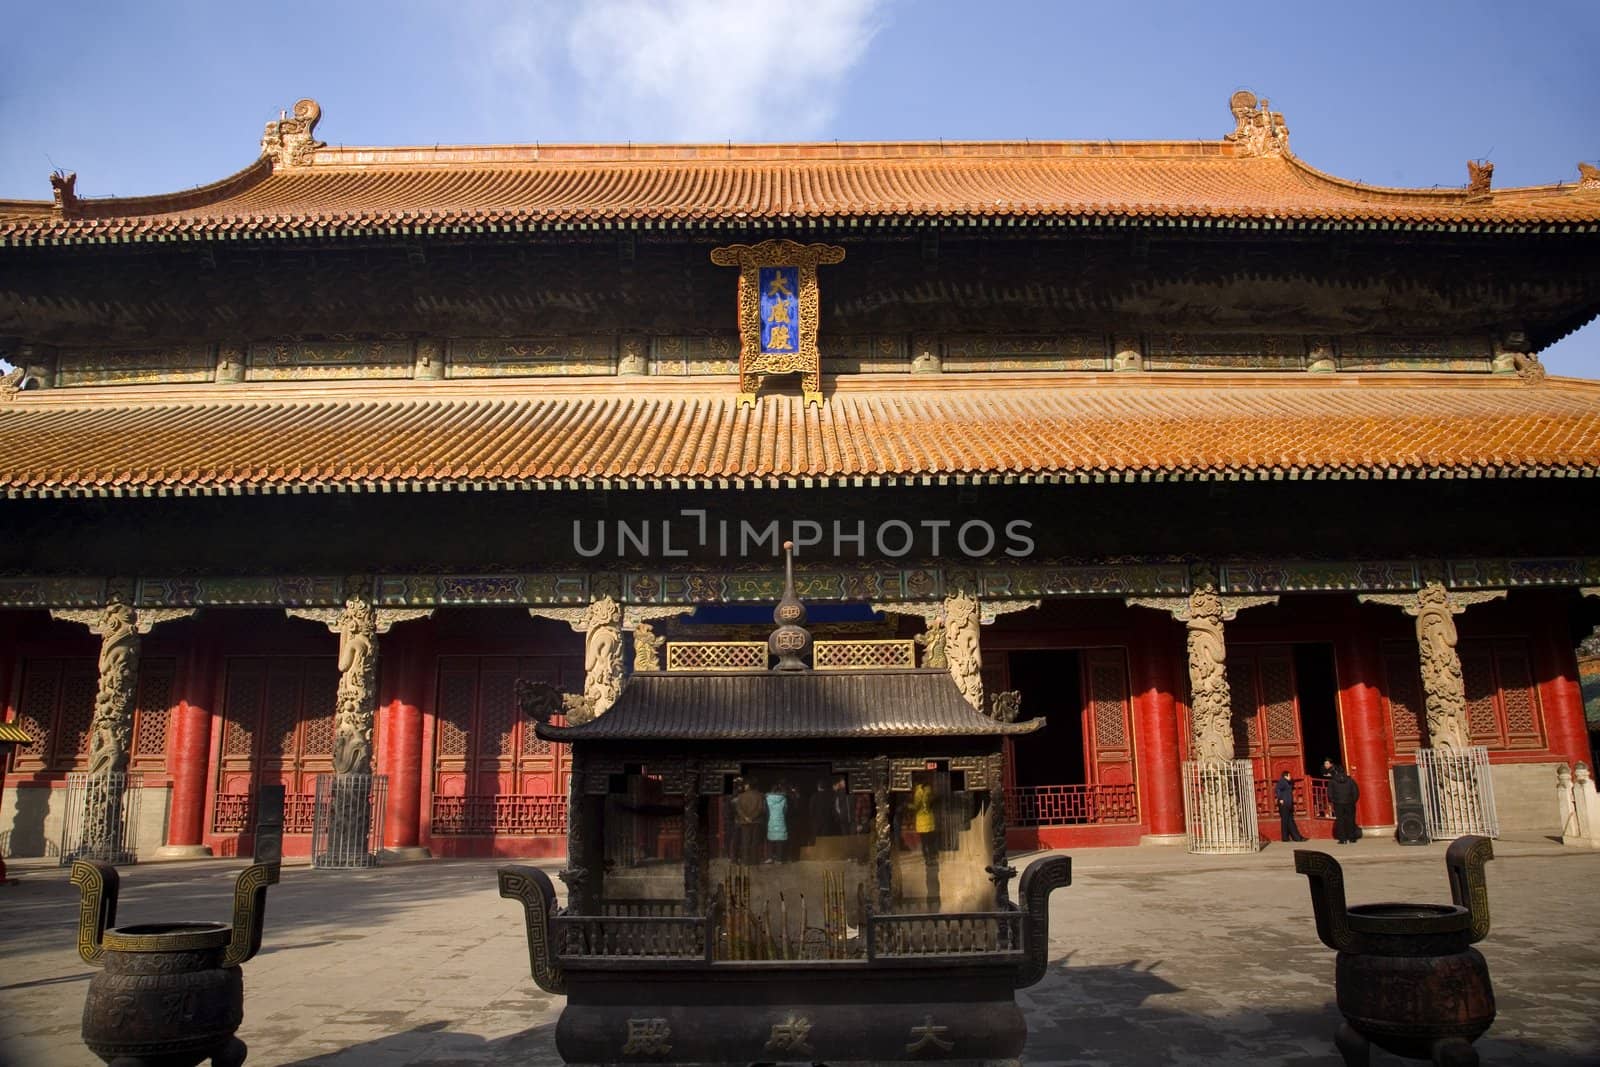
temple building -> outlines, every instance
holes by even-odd
[[[1352,768],[1364,828],[1395,826],[1393,772],[1422,748],[1486,746],[1502,829],[1553,832],[1555,765],[1592,760],[1575,650],[1600,620],[1600,383],[1547,376],[1536,353],[1600,315],[1600,169],[1548,187],[1498,188],[1479,162],[1456,189],[1377,188],[1322,173],[1292,153],[1284,115],[1240,91],[1209,140],[337,147],[324,143],[313,100],[268,125],[257,160],[215,183],[169,195],[97,199],[57,172],[51,200],[0,201],[0,441],[0,702],[27,735],[4,779],[0,845],[12,857],[57,850],[69,771],[142,773],[139,855],[248,854],[255,787],[286,785],[286,853],[307,853],[318,774],[385,775],[382,844],[400,856],[544,856],[565,850],[570,760],[519,708],[519,680],[559,690],[568,724],[603,719],[634,671],[760,668],[790,539],[819,668],[945,667],[973,709],[1040,729],[1005,734],[1004,799],[1013,848],[1183,841],[1185,761],[1250,759],[1262,813],[1283,770],[1294,782],[1303,831],[1328,837],[1323,759]]]

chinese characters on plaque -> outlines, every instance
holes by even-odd
[[[737,307],[741,340],[739,402],[752,405],[766,375],[799,373],[805,402],[821,404],[819,337],[820,305],[817,266],[842,262],[844,249],[824,244],[803,245],[789,240],[768,240],[755,245],[731,245],[712,250],[711,257],[716,265],[740,267]]]

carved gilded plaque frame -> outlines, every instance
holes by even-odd
[[[817,266],[841,263],[846,253],[842,247],[821,244],[804,245],[787,239],[771,239],[754,245],[736,244],[711,250],[712,263],[721,266],[737,266],[740,270],[737,300],[741,344],[738,404],[753,405],[764,375],[800,372],[805,403],[821,405],[819,337],[820,306]],[[770,351],[763,348],[760,276],[761,268],[795,268],[798,273],[798,343],[793,351]]]

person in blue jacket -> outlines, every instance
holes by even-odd
[[[1301,834],[1294,820],[1294,787],[1289,770],[1285,770],[1274,784],[1274,791],[1278,806],[1280,817],[1281,839],[1286,842],[1301,842],[1309,840]]]

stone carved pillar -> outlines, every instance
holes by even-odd
[[[967,702],[976,710],[983,711],[983,686],[981,674],[980,623],[980,611],[977,597],[967,592],[959,592],[945,599],[944,608],[945,657],[952,677]]]
[[[53,610],[53,617],[85,625],[102,640],[98,663],[99,676],[90,730],[88,781],[82,843],[89,851],[105,854],[120,853],[127,847],[122,838],[122,790],[110,788],[111,776],[126,774],[130,761],[142,636],[160,622],[192,615],[195,609],[134,609],[132,587],[115,584],[108,592],[106,604],[102,608]]]
[[[1202,763],[1230,762],[1235,759],[1232,723],[1232,699],[1225,666],[1226,654],[1225,621],[1234,619],[1240,610],[1277,602],[1277,596],[1224,596],[1220,591],[1215,573],[1208,565],[1191,568],[1189,597],[1128,597],[1127,605],[1166,611],[1186,626],[1193,758]]]
[[[335,707],[336,725],[333,756],[334,772],[338,777],[372,774],[372,735],[377,703],[377,635],[388,632],[395,623],[430,616],[433,609],[376,608],[372,603],[371,582],[363,577],[348,577],[344,584],[345,606],[341,608],[286,608],[287,615],[323,623],[339,637],[338,664],[340,675]]]
[[[1457,755],[1471,744],[1463,677],[1457,647],[1458,635],[1452,616],[1465,611],[1468,606],[1504,597],[1506,590],[1476,591],[1449,591],[1438,577],[1428,578],[1416,594],[1363,594],[1360,601],[1397,606],[1415,618],[1429,745],[1441,755]]]
[[[99,677],[90,732],[89,774],[94,779],[127,771],[130,757],[142,635],[148,634],[158,623],[195,614],[195,609],[134,609],[132,588],[112,588],[103,608],[52,610],[52,617],[85,625],[102,640],[98,663]]]
[[[574,631],[585,634],[585,685],[583,695],[564,695],[568,723],[575,725],[590,721],[608,710],[620,696],[623,678],[623,650],[622,641],[623,609],[613,596],[603,595],[585,607],[533,607],[528,609],[532,616],[566,621]]]

